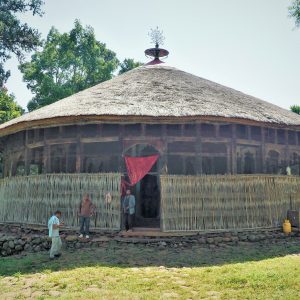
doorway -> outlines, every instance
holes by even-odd
[[[159,173],[160,159],[158,159],[151,169],[132,189],[132,193],[135,197],[136,201],[136,205],[134,227],[143,228],[160,228],[160,180]],[[127,155],[137,157],[148,156],[156,154],[160,154],[158,150],[152,146],[147,144],[136,144],[127,150],[123,155]],[[125,170],[125,178],[127,174]]]
[[[135,186],[134,192],[136,199],[136,207],[135,226],[137,227],[160,228],[160,200],[159,177],[157,174],[148,174]]]

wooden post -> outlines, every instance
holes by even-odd
[[[124,158],[123,156],[125,151],[124,138],[124,132],[123,127],[122,125],[119,131],[119,141],[121,148],[121,155],[119,156],[118,165],[118,169],[121,174],[124,175],[123,173],[124,171],[122,167],[123,166],[123,162]]]
[[[231,158],[231,145],[228,145],[227,143],[226,148],[226,157],[227,167],[226,174],[230,174],[232,173]]]
[[[25,171],[25,175],[29,175],[30,171],[30,169],[29,171],[30,165],[29,160],[31,159],[29,154],[28,143],[28,130],[26,130],[25,133],[25,148],[24,155]]]
[[[251,140],[252,140],[251,133],[251,127],[247,125],[246,126],[246,139]]]
[[[64,172],[69,173],[69,158],[70,144],[65,144],[64,151],[65,149],[65,168]]]
[[[237,141],[236,128],[236,124],[233,124],[232,127],[232,133],[231,150],[231,159],[232,157],[231,166],[231,172],[232,174],[236,174],[237,172],[237,146],[236,139]]]
[[[195,144],[196,150],[196,174],[198,175],[203,173],[202,166],[202,149],[201,132],[201,125],[202,124],[198,123],[196,125],[196,146]]]
[[[220,124],[214,124],[216,131],[215,130],[216,134],[216,135],[217,140],[220,136]]]
[[[261,127],[261,169],[262,173],[266,173],[266,144],[265,140],[266,132],[267,129],[263,127]]]
[[[82,162],[82,146],[79,135],[77,132],[76,152],[76,173],[81,173],[83,171]]]
[[[286,167],[290,165],[290,160],[289,162],[290,158],[289,148],[288,137],[288,130],[285,129],[284,131],[285,139],[285,145],[284,152],[286,164]],[[285,174],[286,171],[287,170],[283,170]]]
[[[50,146],[47,141],[46,129],[44,132],[44,150],[43,159],[44,169],[44,173],[51,173],[51,153]]]
[[[145,124],[141,124],[141,136],[145,137],[146,135],[146,125]]]

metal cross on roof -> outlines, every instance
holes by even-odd
[[[154,29],[150,29],[150,31],[147,35],[151,38],[151,42],[155,44],[155,48],[152,48],[145,50],[145,55],[151,57],[155,59],[151,62],[149,63],[152,64],[160,63],[162,62],[158,59],[160,58],[168,56],[169,52],[166,50],[158,47],[161,45],[163,45],[165,38],[163,34],[163,33],[164,32],[157,27]]]
[[[161,30],[159,30],[158,26],[154,29],[150,29],[150,32],[148,34],[151,39],[151,42],[154,43],[156,48],[160,47],[158,46],[164,44],[165,36],[164,38],[163,31]]]

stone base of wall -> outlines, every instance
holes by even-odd
[[[288,235],[284,234],[280,229],[261,230],[230,232],[206,233],[200,233],[193,235],[171,236],[155,236],[147,237],[143,236],[137,237],[122,237],[118,233],[98,232],[91,233],[91,239],[79,238],[75,231],[62,231],[61,234],[64,249],[96,248],[108,242],[125,243],[141,243],[149,246],[161,248],[169,247],[174,248],[191,247],[197,245],[204,247],[215,248],[219,247],[236,246],[243,244],[261,242],[276,243],[283,240],[287,242],[296,242],[300,244],[300,233],[298,229]],[[0,257],[21,254],[25,254],[29,252],[49,251],[51,244],[51,240],[47,235],[47,230],[42,228],[34,228],[18,225],[5,225],[0,225]]]

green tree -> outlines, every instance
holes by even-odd
[[[76,20],[74,27],[69,33],[60,33],[57,29],[52,28],[43,44],[42,50],[35,53],[31,56],[31,61],[21,64],[19,68],[23,74],[23,78],[29,88],[35,97],[28,103],[28,110],[30,111],[49,104],[99,83],[112,78],[114,71],[118,68],[119,62],[114,52],[106,48],[106,45],[96,40],[93,28],[88,26],[84,28],[78,20]]]
[[[294,105],[290,107],[291,111],[300,115],[300,105]]]
[[[134,59],[126,58],[128,59],[124,59],[124,60],[120,65],[119,75],[124,73],[135,68],[140,66],[144,64],[140,62],[135,62]]]
[[[20,116],[24,113],[24,110],[15,102],[15,98],[12,94],[8,94],[7,90],[4,88],[0,88],[0,123],[3,123]]]
[[[23,58],[24,52],[29,52],[35,49],[40,44],[39,40],[40,36],[37,30],[33,29],[26,23],[22,23],[18,18],[20,13],[30,12],[34,15],[42,15],[41,8],[43,4],[43,0],[0,0],[0,86],[1,88],[10,75],[10,71],[4,69],[4,64],[9,58],[10,60],[12,54],[15,54],[20,62]]]
[[[300,0],[294,0],[289,8],[289,15],[294,18],[295,18],[295,22],[297,27],[300,27]]]

